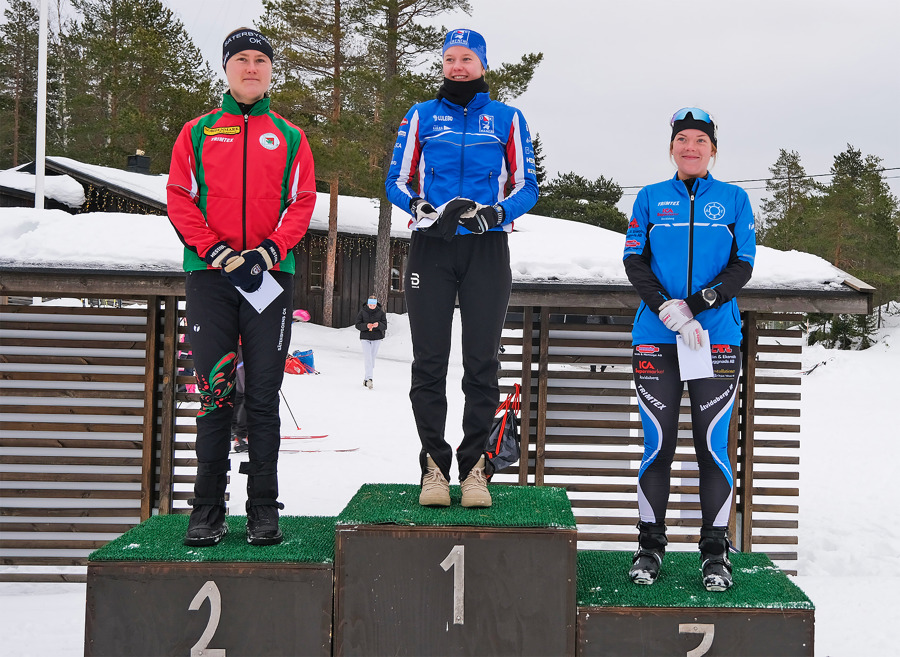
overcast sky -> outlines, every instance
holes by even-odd
[[[544,57],[527,92],[512,102],[524,112],[533,134],[540,134],[548,175],[571,170],[592,179],[604,174],[624,187],[640,186],[670,177],[674,170],[668,158],[669,118],[680,106],[699,106],[711,112],[719,124],[719,158],[711,173],[717,178],[730,181],[766,178],[781,148],[798,151],[807,174],[827,174],[835,156],[850,145],[883,159],[894,195],[900,194],[900,0],[695,0],[687,4],[668,0],[472,0],[473,14],[448,15],[440,22],[447,28],[467,27],[479,31],[486,37],[489,65],[518,60],[525,52],[542,52]],[[196,44],[218,71],[223,36],[235,27],[253,24],[262,13],[262,0],[163,0],[178,13]],[[757,210],[765,182],[743,182]],[[629,211],[636,189],[628,189],[620,208]]]

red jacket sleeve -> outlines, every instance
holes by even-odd
[[[209,249],[221,239],[209,226],[198,206],[199,198],[199,187],[197,179],[197,164],[191,134],[195,121],[186,123],[174,144],[167,185],[167,210],[169,219],[183,244],[203,258]]]

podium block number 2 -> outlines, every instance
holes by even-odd
[[[695,648],[687,653],[686,657],[701,657],[706,654],[712,645],[715,634],[715,629],[714,624],[709,623],[690,623],[679,625],[679,634],[703,634],[702,642]]]
[[[450,552],[440,565],[445,572],[454,567],[453,588],[453,624],[464,625],[464,599],[465,595],[464,588],[464,559],[465,549],[463,545],[457,545],[452,548]]]
[[[221,593],[213,580],[206,582],[196,594],[189,606],[189,610],[194,611],[199,610],[204,600],[208,598],[210,602],[210,615],[206,628],[197,642],[191,649],[190,657],[226,657],[226,649],[206,649],[215,634],[221,615]]]

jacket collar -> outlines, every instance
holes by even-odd
[[[696,179],[694,190],[696,195],[706,190],[715,180],[710,172],[707,172],[706,177]],[[687,189],[683,181],[678,178],[677,171],[671,180],[673,185],[682,193],[687,196],[688,194]]]
[[[223,111],[230,114],[242,115],[243,114],[238,103],[230,93],[223,93],[222,107]],[[270,100],[268,95],[257,102],[252,108],[250,114],[252,116],[258,116],[269,112]]]
[[[468,110],[476,110],[481,108],[491,102],[491,100],[489,92],[479,92],[474,97],[464,108]],[[444,103],[453,108],[463,108],[459,105],[453,103],[445,98],[441,98],[440,102]]]

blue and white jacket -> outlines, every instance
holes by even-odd
[[[741,187],[715,180],[709,173],[706,178],[695,179],[690,195],[684,182],[676,178],[644,187],[637,196],[626,236],[624,260],[627,275],[642,299],[635,317],[632,345],[647,343],[675,343],[677,333],[666,328],[658,316],[660,304],[669,299],[685,299],[700,324],[709,331],[711,344],[739,345],[741,341],[741,323],[736,296],[751,277],[756,251],[754,219],[748,196]],[[711,307],[701,298],[703,288],[714,288],[718,298]]]
[[[422,197],[436,208],[457,197],[463,197],[485,205],[501,205],[504,213],[503,224],[491,230],[512,231],[513,221],[533,207],[538,197],[534,155],[530,134],[522,113],[515,108],[491,99],[488,93],[478,93],[464,108],[445,99],[436,99],[413,105],[401,123],[386,183],[386,192],[391,203],[409,212],[411,199]],[[469,234],[468,230],[459,225],[456,234]],[[415,231],[417,222],[413,216],[409,225]]]

